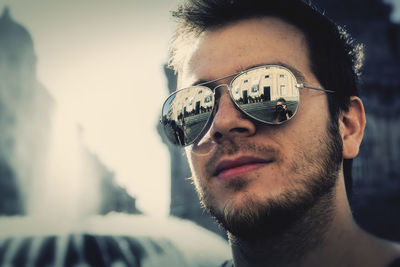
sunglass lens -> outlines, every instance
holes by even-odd
[[[185,146],[194,142],[198,136],[200,136],[206,126],[211,114],[214,103],[214,97],[212,92],[209,88],[201,86],[195,86],[180,90],[171,95],[165,102],[162,111],[162,123],[164,127],[164,131],[169,141],[176,145]]]
[[[296,80],[293,74],[285,68],[277,66],[266,66],[253,69],[234,78],[231,83],[231,96],[237,106],[245,113],[252,118],[265,123],[272,124],[280,124],[292,118],[297,110],[299,102],[299,92],[296,86]]]

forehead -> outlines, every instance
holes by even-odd
[[[270,17],[243,20],[217,29],[208,30],[202,33],[194,42],[187,55],[180,73],[179,78],[180,87],[186,87],[200,80],[213,80],[248,68],[252,66],[267,64],[275,64],[279,62],[300,71],[307,81],[315,79],[309,67],[308,50],[304,36],[300,30],[293,26],[277,18]]]

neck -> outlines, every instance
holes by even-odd
[[[324,196],[304,215],[291,225],[287,230],[280,234],[275,236],[261,236],[251,240],[229,235],[235,267],[250,266],[332,266],[351,266],[351,262],[352,255],[346,255],[355,251],[353,249],[345,249],[350,246],[357,246],[350,240],[359,240],[362,232],[357,226],[354,221],[351,214],[344,188],[344,184],[336,186],[332,193]],[[342,262],[345,258],[347,262]]]

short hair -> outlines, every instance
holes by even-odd
[[[306,2],[302,0],[187,0],[171,13],[177,19],[177,27],[170,46],[170,58],[169,65],[177,72],[181,70],[190,43],[204,31],[220,28],[232,23],[247,19],[261,17],[276,17],[296,27],[304,34],[308,48],[311,69],[318,80],[325,89],[335,91],[335,94],[327,94],[330,115],[332,123],[338,123],[338,116],[342,110],[347,111],[350,103],[350,96],[358,96],[358,81],[363,61],[363,46],[356,43],[344,28],[337,25],[310,2]],[[352,159],[344,159],[343,166],[346,188],[349,196],[351,192],[352,182],[351,170],[352,166]]]
[[[285,99],[281,97],[281,98],[278,99],[277,102],[281,102],[286,104],[286,100]]]

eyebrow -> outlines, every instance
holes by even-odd
[[[208,87],[215,87],[218,85],[217,82],[235,76],[251,69],[263,66],[272,65],[277,65],[286,68],[292,72],[298,82],[303,83],[305,82],[305,76],[298,70],[294,67],[284,63],[280,62],[271,62],[267,64],[260,63],[262,64],[256,64],[244,67],[240,67],[236,72],[213,80],[207,80],[201,79],[196,81],[189,86],[199,86],[208,85]]]

